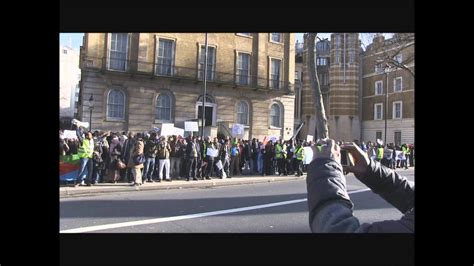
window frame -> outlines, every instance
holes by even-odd
[[[374,120],[383,120],[383,103],[375,103],[374,106]],[[377,118],[377,106],[380,106],[380,118]]]
[[[154,74],[157,76],[166,76],[170,77],[175,75],[175,71],[176,51],[176,39],[157,36],[155,36],[156,47],[155,52],[155,59]],[[159,65],[160,67],[159,60],[160,42],[161,40],[166,41],[170,41],[172,42],[171,55],[170,74],[169,75],[164,73],[159,73],[158,68]]]
[[[383,95],[384,93],[383,81],[381,80],[377,80],[379,81],[375,81],[374,90],[374,95]],[[381,92],[379,93],[377,93],[377,84],[381,84]]]
[[[106,100],[106,121],[115,121],[124,122],[126,117],[126,108],[127,96],[123,89],[115,87],[113,87],[108,90]],[[110,94],[115,91],[122,93],[123,97],[123,117],[113,117],[109,116],[110,107],[109,109],[110,102],[109,104]],[[115,103],[114,103],[111,105],[119,105]]]
[[[236,49],[235,71],[235,84],[241,86],[251,86],[251,67],[252,63],[251,62],[252,58],[252,54],[248,52],[241,51],[237,51]],[[240,69],[239,68],[239,58],[241,54],[244,54],[249,56],[248,65],[247,76],[247,80],[246,84],[243,84],[239,81],[241,81]]]
[[[268,86],[270,89],[277,90],[281,90],[283,86],[282,81],[282,72],[283,60],[280,58],[273,57],[269,57],[269,63],[268,82]],[[275,61],[279,61],[280,65],[279,66],[278,83],[277,81],[278,86],[276,87],[272,86],[275,85],[272,83],[276,80],[271,77],[275,74],[272,74],[273,68],[273,64],[271,64]]]
[[[400,76],[393,79],[393,91],[396,92],[402,92],[403,90],[403,78],[404,77]],[[398,90],[397,87],[397,80],[400,80],[400,87]]]
[[[203,57],[204,61],[205,61],[205,44],[199,44],[198,47],[198,55],[197,70],[198,80],[204,80],[204,68],[201,69],[201,56]],[[209,48],[213,48],[214,50],[214,55],[212,64],[210,64],[208,60],[208,66],[212,65],[211,78],[212,79],[207,78],[207,81],[215,81],[216,79],[216,66],[217,58],[216,60],[217,54],[217,46],[215,45],[208,45],[208,51],[212,49],[209,49]],[[205,63],[205,62],[202,63],[203,67]],[[204,49],[204,53],[203,55],[203,51]]]
[[[283,44],[283,33],[269,33],[269,42],[277,44]],[[273,34],[279,34],[279,41],[277,41],[273,40]]]
[[[236,102],[236,107],[235,111],[236,115],[235,123],[244,125],[244,127],[249,127],[250,125],[250,104],[245,100],[240,100]],[[246,116],[247,123],[241,123],[241,121],[239,121],[239,111],[240,105],[241,103],[245,104],[247,109]]]
[[[270,122],[270,129],[280,129],[281,131],[283,124],[282,126],[283,122],[282,120],[283,112],[282,106],[281,104],[277,102],[273,102],[270,106],[269,118]],[[278,122],[279,120],[279,125],[277,126],[273,125],[273,119],[272,112],[273,106],[277,106],[279,109],[279,117]]]
[[[161,91],[155,96],[154,113],[154,122],[157,123],[165,123],[172,122],[174,121],[173,117],[174,105],[174,99],[170,92],[165,91]],[[169,120],[167,119],[159,119],[158,114],[158,98],[162,96],[167,96],[169,99],[169,110],[170,108],[169,115]]]
[[[131,37],[129,33],[108,33],[107,36],[107,62],[106,66],[108,71],[125,72],[129,71],[128,70],[128,60],[130,55]],[[112,35],[114,34],[126,34],[127,36],[126,46],[125,53],[125,61],[124,70],[111,68],[111,57],[110,55],[112,51],[111,49],[112,41]]]
[[[392,119],[395,120],[403,119],[403,101],[394,101],[392,104]],[[399,104],[400,104],[400,112],[399,110],[400,116],[398,117],[396,117],[396,105]]]

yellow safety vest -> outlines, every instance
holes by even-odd
[[[381,160],[383,157],[384,153],[384,149],[382,148],[378,148],[377,159]]]
[[[93,145],[90,144],[90,140],[86,138],[84,138],[82,142],[82,144],[78,149],[78,154],[80,158],[92,158],[93,156]]]
[[[304,158],[304,151],[303,147],[301,147],[297,149],[295,153],[296,153],[296,159],[302,161]]]

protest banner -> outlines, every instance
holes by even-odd
[[[174,134],[175,132],[174,128],[174,124],[172,123],[163,123],[162,126],[160,136],[169,136]]]
[[[191,132],[195,132],[199,131],[198,122],[196,121],[186,121],[184,122],[185,126],[185,131]]]

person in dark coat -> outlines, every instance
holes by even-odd
[[[310,229],[314,233],[414,233],[414,186],[404,177],[389,168],[370,158],[354,143],[343,144],[341,148],[331,138],[317,142],[322,145],[321,151],[313,148],[314,159],[308,166],[307,185]],[[359,220],[353,215],[353,204],[347,192],[345,178],[343,174],[343,169],[353,173],[364,184],[400,211],[404,215],[398,220],[391,220],[360,224]],[[340,162],[340,148],[347,150],[352,156],[355,163],[351,166],[342,166]]]

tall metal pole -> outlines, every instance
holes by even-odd
[[[202,121],[201,126],[202,124],[201,131],[201,140],[203,140],[204,136],[205,116],[205,107],[207,88],[207,72],[208,52],[208,33],[205,33],[205,55],[204,74],[204,89],[202,105]]]
[[[386,66],[385,70],[386,80],[385,101],[385,112],[384,116],[385,120],[385,130],[384,139],[384,143],[386,146],[387,136],[387,122],[388,104],[388,89],[389,85],[388,80],[388,69]]]

